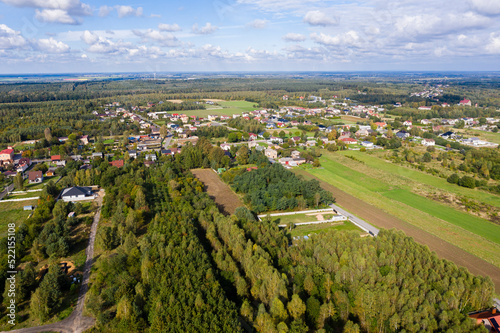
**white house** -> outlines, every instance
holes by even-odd
[[[374,146],[374,144],[372,142],[368,141],[364,141],[360,144],[364,147],[369,148],[373,148]]]
[[[85,200],[93,200],[95,197],[92,192],[92,191],[91,187],[85,187],[75,186],[73,187],[67,188],[62,191],[61,196],[60,196],[63,201],[68,202],[78,201]]]

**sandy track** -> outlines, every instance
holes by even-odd
[[[394,228],[405,232],[405,234],[411,237],[420,244],[426,245],[440,257],[451,261],[458,265],[465,267],[472,273],[477,275],[490,276],[494,283],[497,293],[500,293],[500,268],[497,267],[435,236],[406,222],[391,215],[382,210],[359,199],[301,170],[296,170],[296,174],[301,174],[308,178],[313,178],[318,180],[324,189],[330,191],[336,199],[336,203],[352,213],[369,222],[377,227],[388,229]]]
[[[236,208],[244,205],[239,198],[231,189],[228,185],[223,182],[215,172],[211,169],[193,169],[191,171],[195,177],[199,179],[205,186],[205,190],[215,202],[221,212],[227,215],[234,214]]]

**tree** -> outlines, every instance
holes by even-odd
[[[23,177],[21,173],[17,173],[17,174],[14,178],[14,185],[17,190],[23,190],[24,188],[24,181]]]
[[[449,183],[458,184],[458,183],[460,179],[460,177],[455,173],[451,175],[447,178],[447,180]]]
[[[424,162],[431,162],[432,158],[431,154],[429,152],[425,152],[422,158],[423,163]]]
[[[160,136],[164,138],[167,136],[168,132],[167,128],[165,124],[163,124],[160,128]]]
[[[50,311],[47,303],[48,301],[47,297],[42,296],[42,292],[40,287],[31,295],[30,307],[30,311],[31,315],[38,319],[39,321],[43,322],[48,319],[49,313]]]
[[[249,151],[247,147],[248,146],[243,146],[237,151],[236,155],[236,159],[239,165],[244,165],[248,163]]]
[[[52,136],[50,128],[46,127],[48,128],[45,128],[44,133],[45,139],[49,142],[53,141],[52,140]]]
[[[288,303],[287,308],[290,314],[294,319],[298,319],[299,318],[304,314],[306,310],[306,306],[302,300],[299,295],[295,294],[292,297],[291,301]]]

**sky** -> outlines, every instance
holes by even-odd
[[[255,71],[500,71],[500,0],[344,0],[328,1],[306,0],[231,0],[189,1],[165,0],[161,2],[149,0],[120,2],[85,0],[0,0],[0,74],[114,72]]]

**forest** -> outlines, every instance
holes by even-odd
[[[237,176],[233,180],[232,185],[236,192],[240,192],[244,194],[244,202],[250,205],[252,211],[259,213],[267,211],[282,210],[291,210],[295,208],[302,210],[309,207],[315,207],[326,206],[334,201],[331,194],[321,188],[317,180],[306,181],[298,178],[294,173],[286,169],[279,162],[271,165],[247,172]]]

